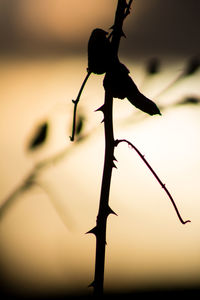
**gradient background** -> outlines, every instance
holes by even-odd
[[[68,138],[71,133],[73,106],[71,100],[75,98],[86,73],[87,61],[87,43],[91,32],[96,26],[108,30],[113,23],[117,0],[0,0],[0,39],[1,43],[0,68],[0,132],[1,136],[0,159],[0,199],[1,203],[0,260],[2,285],[6,292],[22,295],[87,294],[92,292],[86,287],[93,279],[95,255],[95,240],[93,236],[83,234],[95,226],[100,191],[104,157],[104,144],[102,115],[93,111],[103,104],[104,92],[102,85],[103,76],[92,75],[84,90],[78,110],[84,117],[83,138],[81,143],[71,143]],[[105,275],[105,291],[130,292],[140,290],[186,288],[200,287],[200,205],[199,201],[200,105],[172,106],[188,96],[200,98],[200,72],[183,79],[158,97],[159,93],[183,71],[189,59],[200,54],[199,0],[134,0],[132,9],[124,24],[127,39],[122,39],[120,49],[120,59],[130,69],[132,77],[145,95],[155,100],[162,112],[162,116],[150,117],[138,112],[126,101],[114,100],[114,120],[115,138],[126,138],[138,147],[166,185],[173,196],[183,218],[193,221],[185,226],[180,223],[168,198],[139,157],[125,145],[120,144],[115,153],[118,169],[113,171],[110,200],[111,207],[119,216],[109,216],[108,223]],[[47,120],[49,124],[47,142],[37,150],[30,152],[27,148],[36,126]],[[4,204],[10,195],[20,187],[36,165],[48,158],[51,162],[37,172],[36,183],[15,193],[5,210]],[[153,56],[161,61],[160,72],[153,76],[146,76],[146,64]]]

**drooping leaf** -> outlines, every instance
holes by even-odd
[[[30,150],[34,150],[44,144],[46,140],[48,131],[48,123],[46,122],[41,124],[36,128],[36,129],[34,134],[28,146],[29,151]]]
[[[146,97],[141,93],[132,79],[129,75],[130,71],[126,68],[127,67],[119,62],[117,62],[106,74],[103,82],[105,90],[107,90],[111,93],[113,97],[121,99],[127,98],[134,106],[144,112],[149,114],[150,115],[161,114],[156,104],[151,100]]]
[[[200,59],[197,57],[192,57],[189,61],[187,65],[183,75],[186,76],[192,75],[197,72],[200,66]]]
[[[153,58],[149,60],[146,67],[146,71],[148,75],[153,75],[157,74],[160,70],[160,63],[159,59],[155,58]]]
[[[195,105],[200,104],[200,99],[199,99],[195,97],[194,97],[190,96],[192,97],[187,97],[182,100],[176,104],[181,105],[186,105],[190,104]]]

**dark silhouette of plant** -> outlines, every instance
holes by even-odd
[[[137,148],[130,142],[124,139],[118,140],[114,140],[113,123],[113,98],[117,98],[124,99],[125,97],[136,107],[140,110],[150,115],[161,114],[155,103],[151,100],[142,95],[129,75],[129,69],[119,61],[118,55],[118,51],[121,37],[125,35],[123,31],[123,23],[125,19],[130,13],[131,5],[133,1],[119,0],[118,1],[114,24],[111,28],[112,30],[109,36],[106,38],[107,32],[101,29],[95,29],[90,36],[88,47],[88,73],[82,85],[77,98],[74,102],[74,111],[72,131],[72,135],[71,140],[74,140],[74,136],[76,124],[75,119],[77,106],[84,86],[91,73],[101,74],[106,73],[104,79],[105,99],[104,104],[96,111],[102,111],[104,116],[103,120],[105,137],[105,156],[99,207],[96,223],[96,226],[87,232],[95,235],[96,239],[96,255],[94,280],[89,286],[93,287],[95,296],[103,296],[105,254],[107,217],[111,214],[117,214],[109,207],[109,196],[112,172],[113,167],[116,167],[114,153],[114,149],[120,142],[125,142],[135,150],[140,156],[169,197],[182,224],[189,222],[189,220],[185,221],[182,218],[169,191],[159,178],[147,161]],[[155,62],[149,71],[150,74],[157,72],[157,66]]]
[[[96,30],[95,28],[91,34],[88,44],[88,72],[94,73],[97,74],[101,74],[105,73],[108,69],[111,62],[112,57],[111,52],[111,45],[109,39],[106,38],[108,32],[105,31],[101,29],[97,28]]]
[[[190,104],[195,105],[200,104],[200,98],[198,98],[193,96],[189,96],[187,97],[183,97],[185,98],[180,101],[175,104],[177,105],[188,105]]]
[[[112,94],[113,97],[121,99],[127,98],[130,102],[132,104],[137,108],[146,113],[150,115],[161,114],[158,108],[155,103],[146,97],[140,92],[130,76],[129,75],[129,71],[126,67],[126,66],[117,61],[107,72],[103,83],[105,90],[109,90]]]
[[[37,127],[35,134],[34,132],[34,135],[31,140],[28,147],[29,150],[34,150],[39,147],[43,145],[45,142],[47,137],[48,129],[49,126],[47,122],[45,122],[41,124]]]
[[[187,62],[185,67],[179,75],[167,86],[161,91],[159,93],[156,97],[157,98],[164,94],[166,92],[173,87],[182,80],[187,78],[195,74],[200,68],[200,60],[199,56],[193,56],[195,57],[191,57]]]
[[[64,221],[59,209],[58,211],[56,203],[57,200],[52,198],[48,190],[48,188],[43,185],[40,180],[40,174],[53,164],[55,164],[59,162],[72,152],[75,144],[70,144],[63,149],[40,161],[35,164],[22,181],[1,203],[0,210],[0,221],[6,213],[10,207],[16,200],[20,195],[34,186],[38,186],[46,192],[50,200],[61,219],[66,225],[66,219]],[[49,121],[48,119],[47,121],[43,123],[36,128],[35,133],[31,139],[29,143],[28,150],[34,151],[40,148],[40,146],[44,145],[46,141]],[[82,131],[84,124],[85,118],[83,114],[78,114],[77,119],[77,125],[76,130],[77,142],[81,142],[86,141],[90,134],[83,134]]]
[[[159,73],[160,71],[160,61],[159,59],[155,57],[156,58],[151,58],[147,63],[146,71],[148,75],[154,75]]]
[[[188,220],[184,221],[179,212],[173,198],[168,190],[145,158],[133,143],[125,139],[118,140],[114,138],[112,115],[113,102],[113,98],[123,99],[127,98],[131,104],[136,107],[138,112],[145,112],[144,116],[161,114],[159,109],[155,103],[143,95],[135,84],[131,77],[128,69],[125,65],[121,63],[118,57],[118,51],[121,37],[125,36],[123,29],[123,22],[130,12],[131,5],[133,1],[119,0],[118,1],[114,24],[111,28],[110,34],[103,29],[97,28],[92,31],[88,44],[88,64],[87,73],[79,91],[76,100],[72,100],[74,106],[71,141],[76,137],[76,142],[85,140],[90,135],[83,133],[85,120],[85,116],[81,114],[77,114],[77,107],[83,90],[88,79],[92,73],[100,75],[105,73],[103,84],[105,91],[105,101],[103,105],[95,111],[102,111],[104,116],[103,120],[105,133],[105,157],[100,199],[99,208],[97,217],[96,226],[87,232],[95,235],[96,239],[96,257],[94,281],[89,285],[94,287],[94,295],[102,296],[103,290],[105,255],[107,218],[111,214],[118,215],[109,207],[109,196],[112,172],[113,167],[116,167],[116,160],[114,154],[114,150],[120,143],[125,142],[138,154],[166,193],[172,203],[180,221],[183,225],[191,221]],[[73,146],[67,148],[36,164],[23,181],[5,200],[0,208],[0,217],[2,217],[14,200],[23,192],[37,184],[43,188],[39,180],[39,174],[50,165],[59,161],[73,150]],[[28,147],[29,150],[34,151],[42,146],[47,140],[49,128],[49,121],[47,120],[40,125],[36,130],[34,135],[30,141]],[[195,56],[188,61],[181,74],[168,86],[159,94],[164,93],[176,83],[183,79],[193,75],[199,70],[199,58]],[[160,72],[160,61],[156,58],[152,58],[148,63],[146,67],[146,75],[150,77]],[[181,105],[200,104],[200,99],[195,96],[190,95],[170,106]],[[169,106],[163,106],[162,111]]]

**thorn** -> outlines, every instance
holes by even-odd
[[[104,117],[101,122],[102,124],[104,121]]]
[[[117,147],[119,143],[119,140],[117,138],[114,142],[114,147]]]
[[[96,226],[84,234],[90,234],[90,233],[95,235],[96,237],[97,233],[97,226]]]
[[[76,101],[76,100],[72,100],[72,101],[75,105]]]
[[[95,110],[95,112],[102,111],[104,113],[105,108],[104,105],[103,103],[103,105],[99,107],[99,108]]]
[[[114,162],[112,162],[112,167],[117,169],[116,164],[115,166]]]
[[[88,285],[88,289],[90,287],[94,287],[95,285],[95,281],[94,281]]]
[[[118,161],[115,157],[114,155],[113,157],[113,161],[117,161],[118,163]]]
[[[113,214],[117,216],[118,216],[108,205],[107,212],[108,216],[109,214]]]
[[[122,30],[121,37],[122,35],[125,39],[126,37],[126,36],[124,32]]]

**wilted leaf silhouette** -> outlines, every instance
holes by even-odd
[[[46,122],[38,126],[34,135],[28,146],[29,150],[34,150],[43,144],[44,144],[45,141],[47,136],[48,128],[48,123]]]
[[[110,91],[111,92],[113,97],[121,99],[127,98],[135,107],[150,115],[161,114],[158,108],[155,103],[143,95],[139,90],[132,79],[129,75],[129,71],[126,67],[126,66],[119,62],[112,66],[111,70],[108,71],[105,76],[103,84],[105,89]]]
[[[194,57],[190,59],[187,66],[186,67],[186,68],[183,75],[186,76],[192,75],[199,69],[200,65],[200,59],[198,57]]]
[[[97,28],[92,31],[88,44],[88,71],[97,74],[102,74],[106,72],[108,68],[108,66],[110,62],[111,52],[110,43],[108,39],[106,38],[107,32],[101,29]]]
[[[148,61],[146,69],[147,73],[147,74],[152,75],[157,74],[160,70],[160,62],[157,58],[153,58]]]
[[[186,65],[185,69],[170,83],[162,90],[158,93],[157,97],[159,97],[170,90],[172,88],[182,80],[186,78],[189,76],[194,75],[198,70],[200,66],[200,61],[199,57],[192,57],[188,62]]]
[[[76,128],[76,135],[79,136],[82,132],[83,126],[84,128],[84,123],[85,117],[82,115],[81,114],[78,118]]]
[[[185,98],[181,101],[176,104],[179,105],[183,105],[192,104],[197,105],[195,104],[200,104],[200,99],[199,99],[195,97],[187,97]]]

